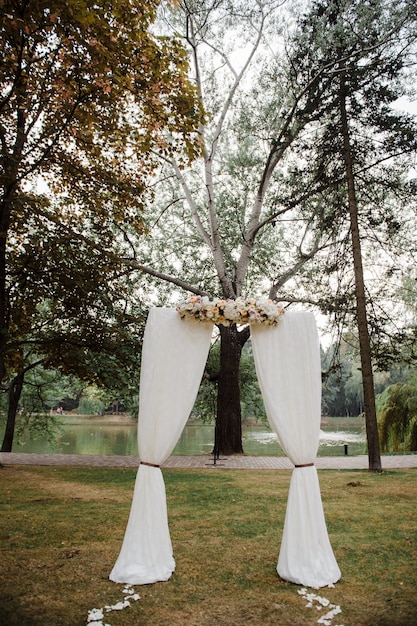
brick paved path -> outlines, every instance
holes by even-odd
[[[21,453],[0,453],[0,464],[7,465],[51,465],[92,467],[93,466],[118,467],[138,467],[139,460],[137,456],[76,455],[70,454],[43,454]],[[255,456],[235,455],[226,458],[222,457],[214,464],[212,456],[170,456],[161,468],[232,469],[273,469],[277,470],[292,469],[293,465],[287,457]],[[318,469],[368,469],[368,457],[364,455],[356,456],[318,457],[315,464]],[[417,468],[417,453],[408,455],[382,456],[382,465],[383,469]]]

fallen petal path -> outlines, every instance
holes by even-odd
[[[342,612],[340,606],[332,604],[328,599],[314,593],[310,592],[305,588],[302,588],[297,592],[307,600],[306,608],[315,608],[320,611],[324,608],[327,612],[318,618],[317,623],[326,626],[332,626],[333,619]]]
[[[91,467],[127,467],[137,468],[139,463],[139,456],[92,455],[57,454],[12,453],[0,453],[0,465],[53,465]],[[288,457],[236,455],[228,457],[221,457],[214,463],[212,456],[198,455],[200,456],[170,456],[161,468],[174,469],[178,468],[189,469],[251,469],[290,470],[294,467]],[[368,470],[368,458],[366,454],[357,456],[345,456],[317,457],[315,464],[318,469]],[[404,455],[382,456],[382,470],[409,468],[417,468],[417,453]]]
[[[103,623],[102,619],[107,619],[107,614],[113,611],[119,611],[131,606],[131,600],[136,601],[140,599],[140,595],[135,592],[134,588],[128,585],[123,588],[124,599],[114,605],[107,605],[103,608],[98,609],[94,608],[88,612],[87,621],[87,626],[112,626],[107,621]]]

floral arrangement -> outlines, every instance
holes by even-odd
[[[229,299],[216,299],[211,302],[207,296],[190,296],[185,301],[180,303],[176,309],[182,318],[193,319],[199,321],[207,321],[216,324],[221,324],[227,326],[235,324],[242,325],[253,323],[265,323],[271,325],[276,325],[284,312],[283,307],[269,299],[265,298],[253,298],[245,299],[240,297],[235,300]]]

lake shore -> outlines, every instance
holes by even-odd
[[[131,425],[138,421],[128,413],[117,413],[101,415],[86,415],[74,413],[64,413],[61,415],[58,414],[55,416],[67,424],[85,424],[89,423],[96,424],[116,424],[120,425],[124,424]]]
[[[118,413],[102,415],[84,415],[73,412],[60,415],[53,415],[51,419],[56,423],[48,436],[39,436],[37,432],[28,430],[17,437],[13,445],[12,452],[38,453],[100,455],[116,455],[129,456],[138,454],[137,430],[138,420],[127,413]],[[366,453],[366,444],[362,419],[358,418],[327,418],[321,422],[319,450],[318,455],[323,456],[359,455]],[[214,423],[208,424],[191,418],[186,424],[173,452],[173,456],[183,456],[205,454],[211,454],[214,442]],[[242,443],[246,454],[257,456],[283,455],[282,449],[276,437],[269,425],[251,420],[242,420]]]
[[[55,415],[66,423],[77,424],[95,423],[112,424],[131,424],[137,422],[137,418],[132,416],[127,412],[101,415],[88,415],[69,412],[61,415]],[[342,427],[361,426],[364,422],[363,416],[321,416],[321,426],[326,427],[337,426],[338,428]],[[264,424],[254,419],[243,420],[243,425],[250,426],[262,426]],[[200,424],[201,420],[190,418],[187,423],[192,424]]]

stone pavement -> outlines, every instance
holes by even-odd
[[[4,453],[0,453],[0,465],[50,465],[89,467],[114,467],[137,468],[140,460],[137,456],[82,455],[64,454]],[[210,469],[270,469],[274,470],[293,469],[293,464],[285,457],[235,455],[226,458],[221,456],[214,464],[213,456],[170,456],[161,468]],[[362,469],[368,470],[368,455],[354,456],[317,457],[315,464],[318,469],[345,469],[349,470]],[[417,468],[417,453],[408,455],[382,456],[382,468],[386,470],[390,469]]]

